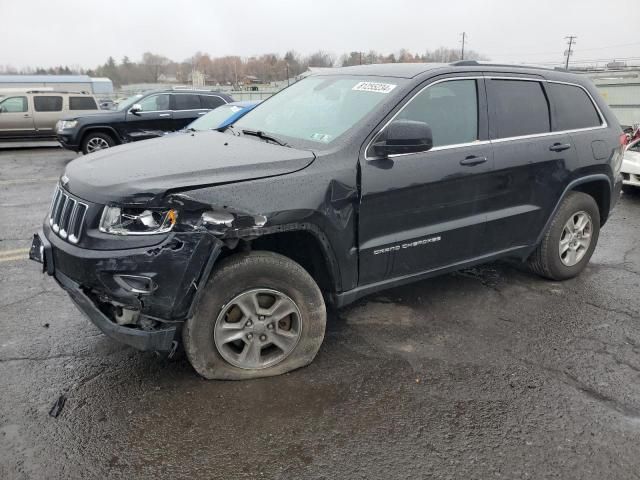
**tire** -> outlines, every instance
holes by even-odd
[[[313,361],[323,341],[326,323],[326,310],[321,291],[311,276],[297,263],[282,255],[264,251],[237,254],[222,261],[219,267],[214,270],[192,317],[186,321],[182,333],[185,350],[190,363],[199,374],[207,379],[241,380],[279,375],[307,365]],[[253,305],[256,298],[260,305],[257,313],[248,315],[238,305]],[[237,332],[242,337],[228,342],[227,332]],[[284,320],[280,320],[276,312],[293,311]],[[282,343],[283,339],[287,342],[285,348],[278,347],[270,342]],[[252,355],[245,352],[253,352],[249,346],[254,346],[259,353]],[[273,315],[259,315],[273,309]],[[248,358],[259,359],[260,365]],[[270,304],[272,296],[275,303]]]
[[[528,261],[530,269],[537,274],[545,278],[553,280],[563,280],[575,277],[585,268],[589,261],[597,244],[600,228],[600,220],[599,207],[592,196],[576,191],[569,193],[563,200],[552,220],[540,243]],[[570,238],[565,228],[569,221],[584,218],[583,214],[587,216],[591,223],[588,246],[584,247],[585,237],[577,236],[575,242],[581,244],[576,257],[571,258],[569,250],[561,258],[561,249],[567,248],[572,249],[573,241],[568,242],[566,238]],[[571,264],[573,259],[577,263]],[[563,240],[563,246],[559,243]]]
[[[82,151],[85,155],[92,152],[107,148],[111,148],[115,145],[115,141],[112,136],[108,134],[99,132],[93,133],[89,132],[84,138],[82,144]]]

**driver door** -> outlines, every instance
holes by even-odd
[[[385,158],[376,158],[369,146],[361,163],[362,199],[359,218],[360,252],[360,269],[359,284],[375,283],[389,277],[401,277],[436,269],[470,259],[482,253],[482,241],[485,225],[490,173],[493,162],[492,148],[488,138],[486,99],[483,77],[457,77],[438,80],[421,88],[391,119],[413,120],[427,123],[431,128],[433,136],[433,147],[425,152],[390,155]]]
[[[133,141],[161,136],[165,133],[173,130],[172,120],[173,114],[170,104],[170,94],[166,93],[160,93],[151,95],[142,99],[138,103],[143,109],[136,112],[128,111],[126,118],[125,127],[127,136]]]

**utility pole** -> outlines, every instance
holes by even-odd
[[[289,66],[287,62],[286,65],[286,71],[287,81],[287,85],[288,87],[290,83],[289,78]]]
[[[359,52],[359,64],[362,65],[362,52]]]
[[[572,35],[571,35],[564,38],[568,40],[568,48],[565,52],[566,59],[565,66],[565,70],[569,70],[569,63],[570,57],[572,54],[572,46],[576,43],[575,41],[577,37],[578,36]]]
[[[462,41],[461,56],[461,60],[464,60],[465,41],[466,37],[466,32],[462,32]]]

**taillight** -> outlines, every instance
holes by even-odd
[[[621,147],[626,147],[629,142],[629,138],[627,134],[625,133],[624,133],[619,136],[619,142]]]

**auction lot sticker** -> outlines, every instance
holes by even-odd
[[[393,84],[372,82],[358,82],[351,90],[358,91],[364,91],[382,93],[386,94],[392,91],[397,85]]]

